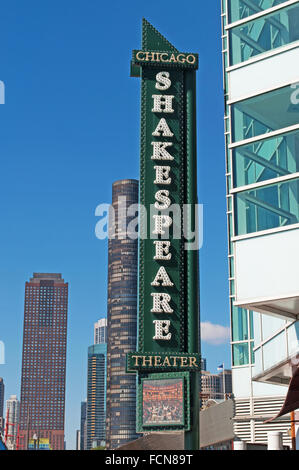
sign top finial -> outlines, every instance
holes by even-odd
[[[156,29],[143,17],[142,24],[142,51],[156,51],[175,52],[179,52],[160,32]]]

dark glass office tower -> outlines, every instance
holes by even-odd
[[[64,450],[65,387],[67,325],[68,291],[68,284],[61,278],[61,274],[51,274],[35,273],[25,287],[23,347],[21,391],[20,420],[20,449],[27,449],[29,441],[35,434],[37,438],[49,439],[51,448],[55,450]]]
[[[4,394],[5,388],[3,378],[0,377],[0,418],[4,417],[3,416],[4,406]]]
[[[136,351],[137,331],[137,279],[138,257],[138,238],[132,239],[128,226],[133,217],[126,217],[128,207],[138,203],[138,180],[122,180],[114,183],[112,193],[112,202],[115,218],[110,214],[109,234],[110,232],[108,263],[108,337],[107,360],[107,396],[106,445],[108,449],[114,449],[125,443],[137,438],[136,431],[136,379],[135,375],[126,374],[126,354],[131,351]],[[114,238],[110,237],[114,234]]]
[[[4,415],[3,417],[4,409],[4,396],[5,388],[3,378],[0,377],[0,433],[3,432],[4,424]]]
[[[87,405],[87,400],[82,402],[81,403],[81,410],[80,429],[80,450],[86,450],[87,446],[86,441],[86,425]]]
[[[106,367],[107,345],[106,343],[92,345],[88,349],[88,368],[87,391],[87,403],[86,426],[86,431],[87,451],[94,447],[103,446],[105,445],[106,435],[105,431],[106,427]]]

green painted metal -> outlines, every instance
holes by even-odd
[[[140,77],[142,81],[141,102],[141,152],[140,175],[140,202],[148,211],[140,214],[140,230],[144,237],[139,240],[139,317],[138,352],[129,354],[127,360],[127,372],[137,371],[138,394],[137,415],[137,432],[145,432],[142,423],[142,383],[147,377],[158,378],[167,376],[183,377],[186,385],[185,394],[185,415],[184,426],[178,426],[178,430],[185,430],[186,449],[194,450],[199,447],[199,392],[198,387],[200,367],[181,367],[179,361],[177,367],[172,366],[170,374],[168,367],[160,367],[166,356],[193,358],[200,364],[198,337],[199,333],[199,307],[198,250],[185,250],[186,241],[182,236],[184,224],[182,213],[178,216],[184,205],[190,204],[191,209],[188,215],[194,232],[196,223],[195,214],[195,206],[197,202],[196,157],[196,121],[195,70],[198,64],[198,54],[181,53],[148,22],[143,19],[142,40],[142,51],[133,50],[133,59],[131,63],[131,76]],[[176,205],[177,213],[173,213],[173,222],[167,240],[171,241],[171,260],[161,262],[154,260],[155,247],[152,235],[153,227],[153,214],[149,209],[155,205],[155,192],[160,189],[169,189],[172,204]],[[153,144],[155,140],[172,143],[171,152],[174,161],[153,161],[151,157],[153,153]],[[173,313],[152,313],[153,303],[152,293],[162,293],[170,294]],[[173,113],[153,113],[153,97],[157,94],[173,95]],[[171,340],[154,340],[155,328],[153,321],[167,319],[171,321]],[[167,165],[171,167],[171,184],[166,187],[154,184],[156,176],[155,165]],[[164,287],[151,285],[161,265],[165,268],[174,286]],[[153,138],[153,132],[163,116],[174,136],[170,139],[165,137]],[[157,90],[157,73],[166,71],[170,74],[171,86],[166,92]],[[138,356],[161,357],[149,367],[139,364],[133,367],[133,355]]]

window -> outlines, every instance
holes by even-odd
[[[247,310],[233,306],[232,309],[232,341],[239,341],[248,340],[248,325]]]
[[[249,364],[249,344],[250,343],[246,342],[245,343],[235,344],[233,344],[233,365],[236,366],[240,366]]]
[[[294,84],[238,102],[232,105],[232,126],[233,142],[244,140],[294,125],[299,124],[299,106],[292,103],[292,98],[295,91],[296,94],[296,84]]]
[[[240,20],[262,11],[268,9],[285,2],[287,0],[250,0],[250,2],[243,0],[229,0],[230,20],[229,18],[230,23]]]
[[[230,32],[231,65],[237,64],[245,61],[260,54],[299,40],[299,5],[293,5],[283,9],[233,28]]]
[[[284,182],[281,182],[263,187],[254,189],[249,191],[242,191],[236,195],[235,204],[236,208],[235,212],[236,218],[236,235],[241,235],[290,225],[299,223],[299,178]]]
[[[241,146],[233,150],[234,182],[235,187],[248,185],[287,175],[299,171],[299,130],[294,132],[289,133],[270,138],[250,144]]]

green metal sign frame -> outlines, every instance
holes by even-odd
[[[194,53],[181,53],[150,24],[144,18],[142,34],[142,50],[134,50],[131,65],[131,76],[141,77],[141,155],[140,178],[140,205],[146,209],[140,212],[140,231],[143,235],[139,242],[139,317],[138,352],[127,354],[127,372],[137,372],[138,392],[137,417],[137,428],[139,432],[146,432],[142,422],[142,398],[141,393],[143,380],[149,377],[165,377],[169,373],[174,377],[183,377],[186,385],[184,426],[178,426],[177,430],[185,430],[185,449],[197,449],[199,445],[199,394],[198,387],[200,367],[199,342],[199,300],[198,249],[186,250],[186,225],[193,234],[196,230],[197,181],[196,176],[196,91],[195,74],[198,67],[198,55]]]

